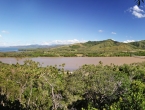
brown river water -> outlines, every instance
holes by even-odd
[[[99,63],[99,61],[102,61],[104,65],[108,65],[112,63],[117,65],[128,64],[132,63],[145,61],[145,59],[132,57],[44,57],[28,58],[17,58],[5,57],[7,58],[0,57],[0,61],[2,61],[4,63],[12,64],[16,64],[18,62],[19,64],[23,64],[23,61],[28,60],[28,59],[31,60],[38,62],[43,66],[52,65],[60,65],[64,63],[65,63],[65,67],[64,68],[65,70],[69,70],[72,71],[77,69],[81,66],[85,64],[95,64],[95,65]]]

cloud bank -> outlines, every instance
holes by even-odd
[[[41,45],[63,45],[70,44],[79,43],[83,43],[87,41],[83,40],[71,39],[73,40],[57,40],[49,41],[45,41],[35,42],[34,44],[34,41],[30,42],[26,41],[28,42],[24,41],[18,41],[20,40],[13,42],[15,41],[11,42],[10,41],[8,42],[2,41],[0,42],[0,46],[21,46],[32,45],[36,44]]]
[[[42,45],[62,45],[69,44],[80,43],[87,42],[83,40],[72,39],[74,40],[59,40],[49,41],[45,41],[40,44]]]
[[[125,41],[122,42],[125,43],[135,42],[135,40],[127,40]]]

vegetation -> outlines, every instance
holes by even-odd
[[[126,64],[119,66],[113,64],[104,66],[101,61],[98,65],[84,65],[77,70],[72,73],[64,71],[63,66],[65,65],[61,65],[61,67],[53,66],[42,67],[39,63],[27,60],[23,65],[17,64],[5,64],[1,62],[0,63],[0,109],[5,110],[46,110],[50,109],[55,110],[131,110],[144,110],[145,108],[145,62],[141,63],[135,63],[128,65]]]
[[[126,64],[119,66],[112,64],[103,66],[102,62],[99,63],[99,65],[84,65],[77,70],[72,73],[64,71],[63,67],[64,65],[58,66],[52,66],[42,67],[39,63],[28,60],[22,65],[18,64],[7,64],[0,62],[0,110],[49,110],[47,109],[55,110],[117,110],[144,110],[145,108],[145,62],[139,63],[135,63],[128,65]],[[92,57],[97,56],[131,56],[135,55],[140,56],[144,56],[145,54],[144,47],[145,49],[145,41],[134,42],[126,44],[110,40],[103,41],[91,41],[84,43],[77,44],[48,49],[44,49],[28,50],[25,49],[21,52],[6,52],[0,53],[0,57],[35,57],[42,56],[57,57],[64,56],[68,57],[75,56],[88,56]],[[140,5],[140,1],[144,2],[144,0],[135,0],[139,6]]]
[[[135,0],[135,2],[136,2],[139,7],[142,1],[144,4],[144,0]]]
[[[102,41],[89,41],[85,43],[79,43],[71,45],[60,46],[54,47],[43,48],[31,49],[20,49],[20,51],[16,52],[2,52],[0,53],[0,57],[100,57],[104,56],[103,57],[124,56],[145,56],[145,40],[134,42],[129,43],[125,43],[114,41],[110,39]]]

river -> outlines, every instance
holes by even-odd
[[[28,60],[28,59],[31,60],[38,62],[43,66],[52,65],[59,65],[65,63],[65,65],[64,69],[67,70],[73,71],[73,70],[77,69],[81,66],[85,64],[95,64],[95,65],[99,63],[99,61],[102,61],[104,65],[108,65],[112,63],[117,65],[128,64],[136,62],[140,62],[145,61],[145,59],[130,57],[44,57],[28,58],[13,58],[9,57],[3,58],[5,57],[0,57],[0,61],[2,61],[4,63],[12,64],[16,64],[18,62],[19,64],[23,64],[23,61]]]

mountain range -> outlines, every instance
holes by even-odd
[[[12,48],[17,49],[39,49],[37,48],[43,49],[41,48],[48,49],[53,48],[53,50],[62,51],[68,51],[72,50],[70,51],[82,52],[86,51],[88,52],[92,51],[90,52],[103,51],[130,51],[145,50],[145,40],[138,41],[127,43],[116,41],[115,41],[111,39],[106,39],[108,40],[96,41],[90,41],[83,43],[79,43],[67,45],[41,45],[35,44],[35,45],[19,46],[13,46],[5,47],[1,47],[3,50],[8,48],[8,49]]]
[[[126,51],[141,50],[145,50],[145,40],[138,41],[134,42],[126,43],[121,42],[112,40],[113,39],[106,39],[108,40],[98,41],[89,41],[85,43],[82,43],[74,44],[71,46],[69,47],[79,48],[77,49],[82,48],[84,48],[94,51],[94,50],[99,51],[103,50],[110,51]]]

